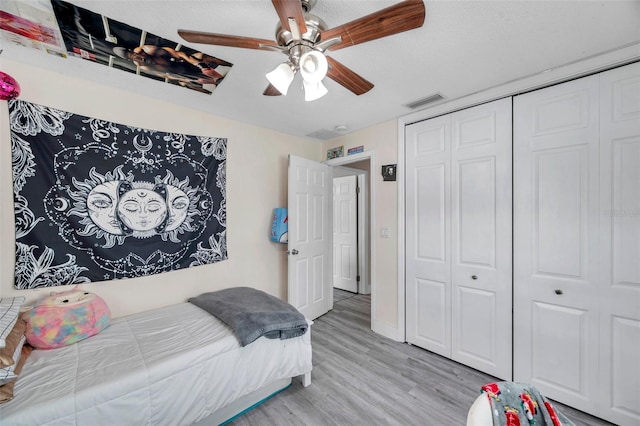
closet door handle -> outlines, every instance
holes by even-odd
[[[478,279],[477,275],[472,275],[471,278],[473,280],[477,280]]]
[[[555,292],[555,294],[560,295],[564,294],[562,293],[564,292],[560,289],[556,289]]]

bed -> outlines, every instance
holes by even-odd
[[[57,349],[32,351],[15,386],[15,398],[0,406],[0,424],[5,425],[162,425],[215,424],[222,423],[288,386],[293,377],[301,376],[303,386],[309,386],[312,367],[310,333],[284,340],[261,337],[246,346],[241,346],[237,337],[223,322],[191,303],[182,303],[115,319],[109,327],[97,335],[72,345]]]

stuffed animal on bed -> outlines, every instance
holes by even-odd
[[[97,295],[83,290],[74,289],[69,291],[51,294],[38,300],[33,309],[24,315],[27,322],[26,337],[29,344],[37,349],[50,349],[72,344],[96,334],[106,328],[110,322],[110,311],[104,300]]]

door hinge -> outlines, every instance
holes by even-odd
[[[357,275],[356,280],[358,282],[360,282],[360,275]]]
[[[356,188],[356,193],[360,194],[358,193],[360,193],[360,188],[358,185]]]

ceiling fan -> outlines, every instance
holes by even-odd
[[[275,41],[264,39],[186,30],[178,30],[178,34],[187,42],[253,49],[263,49],[279,51],[287,55],[289,58],[266,76],[270,83],[263,94],[269,96],[285,95],[297,72],[301,74],[305,91],[305,100],[310,101],[320,98],[328,92],[322,81],[325,76],[330,78],[357,95],[363,94],[372,89],[374,85],[344,65],[324,53],[422,27],[425,19],[425,8],[423,0],[407,0],[333,28],[327,29],[326,24],[318,17],[309,13],[318,0],[271,0],[279,17],[279,23],[276,29]]]

